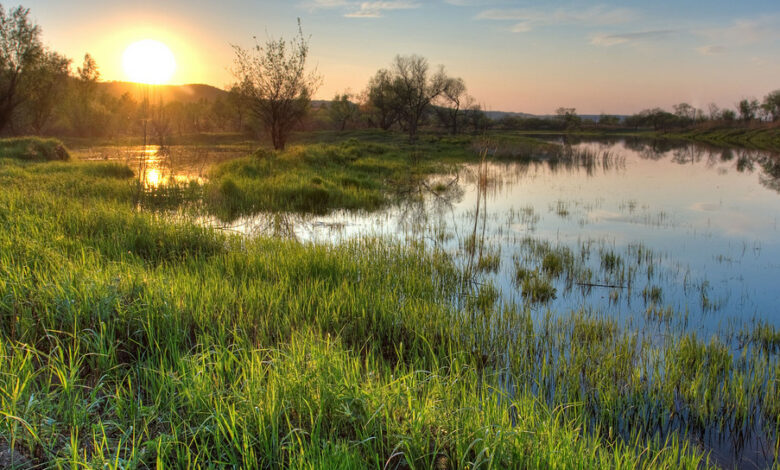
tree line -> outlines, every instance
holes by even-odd
[[[413,142],[423,127],[434,128],[453,134],[464,132],[482,132],[490,128],[567,131],[587,127],[668,130],[683,128],[706,122],[728,125],[780,120],[780,89],[769,94],[760,102],[755,98],[741,100],[733,110],[710,105],[707,113],[686,103],[675,105],[672,112],[658,108],[648,109],[624,118],[603,114],[595,122],[583,119],[574,108],[560,107],[552,118],[508,115],[493,121],[469,93],[463,79],[448,75],[443,66],[431,67],[426,58],[416,55],[397,55],[389,67],[378,70],[370,79],[365,89],[357,94],[346,92],[338,94],[329,103],[312,106],[312,98],[322,82],[322,76],[307,68],[309,38],[304,36],[299,20],[297,35],[292,40],[272,39],[248,49],[235,46],[234,85],[215,99],[187,102],[156,99],[154,86],[139,87],[139,92],[114,96],[101,87],[99,66],[88,53],[74,71],[72,60],[42,45],[40,28],[29,20],[29,9],[19,6],[7,12],[0,3],[0,135],[32,134],[63,135],[87,137],[146,136],[162,145],[172,136],[208,132],[244,132],[255,136],[265,132],[275,149],[284,148],[293,130],[333,128],[339,130],[364,127],[403,131]]]
[[[421,127],[433,123],[454,134],[467,127],[479,130],[486,127],[488,120],[481,108],[468,93],[464,81],[460,78],[448,76],[443,66],[432,69],[426,59],[417,55],[397,55],[389,68],[380,69],[370,80],[364,92],[357,96],[347,92],[336,95],[326,108],[326,117],[338,130],[345,130],[348,126],[377,128],[385,130],[396,128],[406,132],[412,141],[416,139]],[[316,71],[307,71],[305,66],[309,51],[308,38],[303,35],[299,20],[297,37],[288,42],[281,39],[268,41],[264,44],[257,43],[249,50],[234,46],[236,56],[234,70],[242,95],[247,98],[248,108],[259,123],[263,124],[275,148],[284,148],[289,135],[311,110],[311,98],[322,81]]]

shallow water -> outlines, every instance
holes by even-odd
[[[202,183],[206,180],[210,167],[222,162],[247,155],[252,149],[247,146],[208,146],[198,145],[188,146],[180,145],[163,147],[156,145],[146,146],[108,146],[79,149],[73,152],[76,158],[83,161],[113,161],[127,164],[139,177],[139,179],[146,187],[153,188],[172,183],[185,183],[191,181]]]
[[[294,238],[303,242],[332,243],[368,235],[387,237],[403,242],[415,240],[449,252],[461,267],[497,287],[504,302],[527,306],[537,315],[565,315],[572,310],[587,309],[616,319],[660,344],[667,332],[696,332],[705,337],[715,334],[738,349],[737,332],[758,320],[780,327],[780,288],[780,155],[755,151],[712,148],[694,144],[626,139],[564,141],[580,159],[506,162],[489,153],[484,164],[465,165],[456,173],[433,176],[401,196],[387,209],[370,213],[339,211],[322,217],[291,214],[258,214],[225,224],[207,216],[201,219],[204,223],[250,236],[262,234]],[[135,147],[93,149],[78,156],[83,159],[124,161],[137,170],[148,188],[172,182],[205,181],[210,165],[247,154],[250,149],[189,147],[181,146],[164,150]],[[714,460],[723,466],[765,467],[771,465],[772,437],[753,427],[726,432],[713,428],[688,438],[713,454]],[[518,279],[518,272],[535,272],[556,290],[550,299],[533,299]],[[545,259],[550,255],[565,260],[559,270],[546,268]]]
[[[451,252],[465,265],[479,263],[478,258],[498,257],[501,265],[483,269],[483,275],[494,282],[507,302],[523,303],[525,298],[516,281],[517,266],[540,270],[543,256],[551,250],[571,254],[575,267],[552,279],[556,291],[554,300],[534,303],[534,309],[564,312],[584,306],[639,325],[661,320],[675,322],[686,330],[712,331],[737,328],[741,324],[758,318],[780,327],[776,308],[780,298],[780,157],[763,152],[713,149],[691,144],[659,147],[652,142],[618,140],[609,142],[583,141],[572,145],[573,150],[586,150],[596,158],[572,164],[543,162],[504,163],[487,158],[486,166],[468,165],[455,174],[432,177],[418,191],[387,210],[371,213],[338,212],[320,217],[258,215],[241,219],[224,227],[247,234],[268,233],[291,236],[303,241],[330,242],[366,235],[386,236],[402,240],[420,239]]]

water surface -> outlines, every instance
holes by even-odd
[[[240,219],[222,227],[248,234],[275,233],[307,241],[328,243],[365,235],[421,240],[452,253],[466,266],[471,256],[500,258],[498,269],[489,266],[484,274],[497,285],[506,301],[528,304],[517,282],[517,268],[541,269],[542,256],[551,249],[568,253],[576,259],[576,268],[554,278],[555,299],[533,303],[533,309],[563,312],[587,307],[632,322],[675,321],[688,330],[701,330],[706,333],[760,319],[780,327],[776,306],[780,304],[780,157],[766,152],[710,148],[698,145],[620,139],[609,141],[582,141],[572,144],[573,150],[585,150],[592,158],[568,164],[547,161],[505,162],[488,157],[485,166],[467,165],[455,174],[433,176],[413,193],[386,210],[370,213],[336,212],[327,216],[259,215]]]

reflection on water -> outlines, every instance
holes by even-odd
[[[636,139],[568,140],[562,142],[569,157],[505,163],[497,153],[482,163],[398,187],[397,202],[383,211],[364,213],[338,211],[322,217],[280,213],[254,215],[225,224],[211,217],[203,222],[250,236],[269,235],[328,244],[366,235],[425,243],[449,253],[474,282],[494,284],[503,302],[527,306],[537,318],[585,308],[617,319],[641,334],[641,340],[661,345],[668,330],[694,332],[704,337],[715,334],[741,352],[740,330],[757,319],[780,328],[778,279],[780,275],[780,155],[751,150],[710,148],[698,145]],[[246,154],[249,149],[229,150],[177,147],[166,150],[135,148],[92,150],[85,158],[123,160],[140,173],[145,186],[156,187],[174,181],[202,181],[210,164]],[[770,463],[773,437],[752,431],[761,425],[753,423],[749,427],[727,431],[706,428],[691,437],[711,452],[725,466]]]
[[[95,147],[73,152],[79,160],[96,161],[115,161],[127,164],[136,174],[145,188],[158,188],[162,186],[174,184],[185,184],[193,181],[201,184],[205,181],[209,168],[213,165],[246,155],[252,150],[247,146],[232,146],[228,147],[212,146],[168,146],[164,147],[148,145],[150,146],[117,146]]]
[[[635,325],[652,324],[666,308],[676,313],[662,316],[688,330],[707,332],[759,318],[780,326],[780,318],[773,313],[780,300],[776,282],[780,275],[780,240],[778,236],[780,157],[762,151],[709,149],[701,146],[630,140],[566,142],[586,157],[577,163],[544,161],[517,163],[490,162],[463,168],[456,174],[435,176],[411,189],[394,207],[375,213],[336,212],[324,217],[261,214],[240,219],[225,227],[250,235],[267,234],[293,237],[303,241],[331,242],[369,234],[405,240],[422,240],[456,255],[467,267],[475,242],[480,253],[496,253],[498,267],[485,275],[501,290],[504,301],[525,304],[527,298],[517,284],[518,266],[541,270],[545,258],[575,259],[550,278],[556,296],[534,307],[537,311],[565,312],[585,305]],[[475,223],[480,223],[480,240],[475,240]]]
[[[365,235],[388,237],[403,241],[420,241],[449,252],[465,272],[472,272],[479,283],[493,282],[504,302],[528,306],[538,318],[584,308],[610,316],[639,332],[643,340],[662,346],[668,330],[694,332],[706,338],[714,334],[743,354],[738,332],[758,320],[780,327],[778,281],[780,274],[780,157],[771,153],[739,149],[719,149],[662,142],[617,139],[609,141],[564,141],[579,158],[506,163],[495,160],[462,168],[455,174],[439,175],[403,189],[404,196],[389,209],[372,213],[335,212],[327,216],[264,214],[243,218],[226,225],[210,222],[248,235],[274,235],[327,244]],[[775,438],[758,431],[760,424],[754,423],[729,431],[705,428],[690,435],[722,465],[770,465]]]

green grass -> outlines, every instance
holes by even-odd
[[[780,127],[776,126],[772,127],[765,126],[759,127],[752,127],[737,126],[726,128],[705,128],[673,133],[659,136],[666,138],[675,138],[707,143],[719,146],[735,146],[753,149],[776,151],[780,151]]]
[[[48,139],[36,137],[18,137],[12,138],[0,139],[0,158],[13,158],[22,160],[35,161],[68,160],[70,156],[68,151],[63,144],[59,140],[51,138]]]
[[[158,212],[139,210],[138,188],[126,167],[113,164],[69,162],[34,163],[0,158],[0,453],[43,468],[223,468],[700,468],[710,466],[704,449],[695,444],[700,429],[763,429],[775,434],[780,427],[780,364],[772,330],[761,324],[743,336],[761,344],[750,355],[734,353],[721,338],[700,338],[668,329],[658,343],[591,311],[535,316],[530,306],[503,305],[495,286],[473,282],[449,254],[418,244],[402,245],[383,239],[361,239],[332,246],[264,238],[244,239]],[[426,148],[415,162],[392,145],[347,143],[294,147],[282,154],[254,156],[219,166],[204,195],[240,202],[236,208],[306,208],[305,202],[279,202],[296,185],[321,186],[338,201],[384,194],[394,179],[440,164]],[[572,253],[534,245],[540,254],[539,279],[578,271]],[[498,269],[497,255],[488,253],[484,269]],[[361,178],[382,184],[358,189]],[[268,189],[273,196],[263,196],[253,185]]]
[[[425,176],[444,170],[450,165],[465,161],[476,160],[477,155],[457,140],[448,143],[442,140],[414,145],[398,143],[376,143],[352,138],[335,143],[302,145],[292,146],[281,152],[259,150],[251,156],[222,164],[213,169],[206,190],[206,200],[214,212],[226,219],[258,212],[288,211],[310,213],[324,213],[337,209],[362,210],[370,211],[386,206],[396,195],[403,195],[422,182]]]

